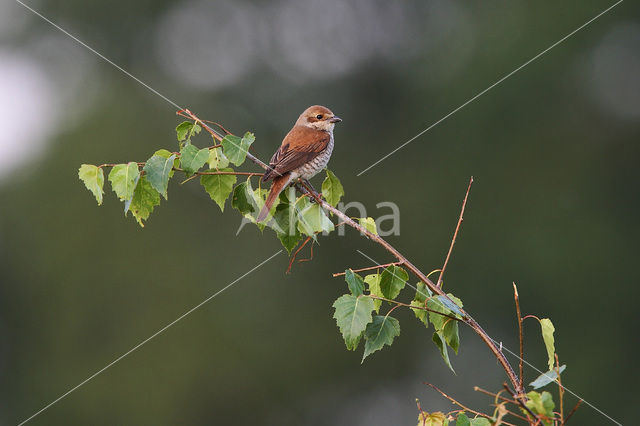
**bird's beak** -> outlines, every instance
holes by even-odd
[[[342,119],[336,116],[333,117],[328,120],[331,123],[337,123],[342,121]]]

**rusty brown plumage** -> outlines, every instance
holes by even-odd
[[[308,108],[300,115],[294,126],[283,140],[281,146],[274,154],[270,161],[270,169],[264,174],[262,181],[273,179],[273,183],[264,206],[257,217],[257,221],[261,222],[267,217],[270,210],[281,191],[294,180],[300,178],[308,180],[325,167],[331,155],[333,148],[333,130],[335,123],[342,121],[337,117],[326,107],[316,105]]]

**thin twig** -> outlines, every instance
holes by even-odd
[[[426,307],[427,306],[417,306],[408,304],[391,299],[369,294],[367,296],[373,299],[384,301],[394,304],[398,306],[409,307],[409,308],[422,310],[434,313],[453,320],[463,322],[463,320],[459,318],[437,311]]]
[[[559,358],[556,352],[555,354],[556,367],[557,379],[557,383],[559,388],[559,392],[560,414],[560,419],[564,419],[564,409],[563,404],[564,392],[564,388],[561,381],[560,369]]]
[[[496,400],[495,399],[496,403],[498,398],[500,400],[514,404],[518,404],[517,401],[501,396],[500,393],[493,393],[477,386],[475,386],[473,390],[487,395],[492,396],[497,399]]]
[[[428,382],[422,382],[429,386],[438,392],[444,397],[454,404],[460,407],[464,410],[474,414],[474,415],[483,417],[492,420],[494,419],[490,416],[472,409],[462,404],[456,400],[452,397],[451,397],[434,385]],[[510,426],[515,426],[514,424],[503,422],[503,424]]]
[[[473,175],[469,181],[467,191],[464,198],[456,228],[453,237],[443,266],[437,281],[438,288],[442,286],[442,278],[444,274],[446,267],[448,263],[460,228],[462,222],[467,200],[473,180]]]
[[[520,386],[524,388],[523,365],[523,361],[524,357],[523,350],[523,332],[521,312],[520,307],[519,300],[519,296],[516,284],[513,281],[514,294],[519,332],[519,345],[520,351],[519,364],[519,368]]]
[[[387,268],[385,267],[396,265],[396,266],[401,265],[403,265],[401,261],[398,262],[393,262],[381,265],[377,265],[369,267],[354,269],[349,268],[347,269],[351,269],[352,272],[360,272],[365,271],[382,268]],[[345,275],[346,272],[338,272],[340,273],[336,273],[332,274],[332,277],[336,277],[340,276]],[[344,224],[344,222],[341,223]]]
[[[309,236],[306,239],[299,247],[294,253],[291,258],[290,261],[288,268],[286,272],[288,274],[290,273],[292,266],[295,260],[297,255],[305,246],[311,239],[313,237]]]
[[[565,426],[569,420],[577,410],[584,400],[580,399],[567,416],[563,421],[562,420],[561,426]]]

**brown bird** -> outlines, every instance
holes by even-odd
[[[333,130],[336,123],[343,121],[324,106],[315,105],[306,109],[299,117],[294,126],[283,140],[281,146],[274,154],[269,163],[270,167],[262,178],[262,182],[274,179],[265,203],[257,218],[257,222],[261,222],[265,219],[278,196],[289,184],[299,178],[306,180],[311,178],[326,167],[334,146]]]

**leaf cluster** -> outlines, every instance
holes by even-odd
[[[400,307],[410,308],[421,323],[429,329],[430,323],[434,328],[432,340],[447,365],[452,369],[447,347],[451,347],[457,355],[460,342],[458,323],[463,318],[462,301],[449,293],[446,298],[440,295],[434,297],[431,291],[421,281],[415,286],[415,298],[409,303],[399,302],[397,298],[408,283],[409,275],[401,266],[389,265],[380,272],[361,276],[350,269],[345,270],[345,278],[350,294],[343,295],[334,302],[334,317],[348,349],[355,350],[363,338],[365,342],[362,361],[374,352],[380,350],[386,345],[390,346],[400,333],[400,325],[398,320],[390,315],[392,311]],[[391,309],[384,315],[379,314],[383,303],[391,305]]]

